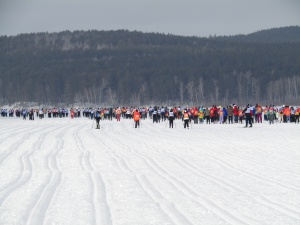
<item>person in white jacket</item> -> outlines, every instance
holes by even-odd
[[[243,111],[245,113],[246,119],[246,123],[245,127],[248,127],[248,123],[250,128],[251,127],[252,127],[251,112],[252,108],[249,103],[247,106]]]

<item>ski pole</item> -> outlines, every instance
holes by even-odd
[[[93,119],[92,128],[93,128],[94,121]]]

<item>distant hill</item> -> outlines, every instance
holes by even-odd
[[[300,87],[300,43],[297,34],[299,27],[287,27],[257,32],[252,34],[226,37],[213,37],[209,38],[187,37],[154,33],[131,32],[126,30],[108,31],[67,31],[56,33],[35,33],[0,37],[0,104],[22,101],[50,104],[63,103],[82,103],[110,105],[161,103],[170,104],[221,104],[253,102],[279,103],[284,102],[296,103],[300,97],[299,93]]]
[[[210,37],[215,40],[237,41],[246,42],[267,43],[299,43],[300,41],[300,27],[298,26],[291,26],[289,27],[273,28],[271,29],[258,31],[247,35],[222,36],[214,37]]]

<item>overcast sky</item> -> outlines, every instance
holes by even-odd
[[[300,25],[300,0],[0,0],[0,35],[15,35],[23,33],[44,32],[57,32],[67,30],[114,30],[121,29],[134,30],[146,32],[154,32],[187,36],[198,36],[202,37],[212,35],[224,35],[247,34],[260,30],[278,27]]]

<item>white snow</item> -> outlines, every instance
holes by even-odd
[[[26,224],[31,225],[52,224],[62,224],[145,225],[190,224],[213,225],[218,224],[289,225],[300,225],[300,124],[254,124],[254,128],[245,128],[240,124],[210,124],[193,124],[191,129],[185,131],[181,121],[176,120],[176,128],[170,130],[166,123],[154,124],[149,120],[141,121],[142,125],[141,129],[134,129],[132,120],[121,119],[121,122],[111,121],[102,121],[100,131],[92,128],[93,121],[85,118],[72,119],[68,118],[44,119],[31,121],[14,118],[0,118],[0,224]]]

